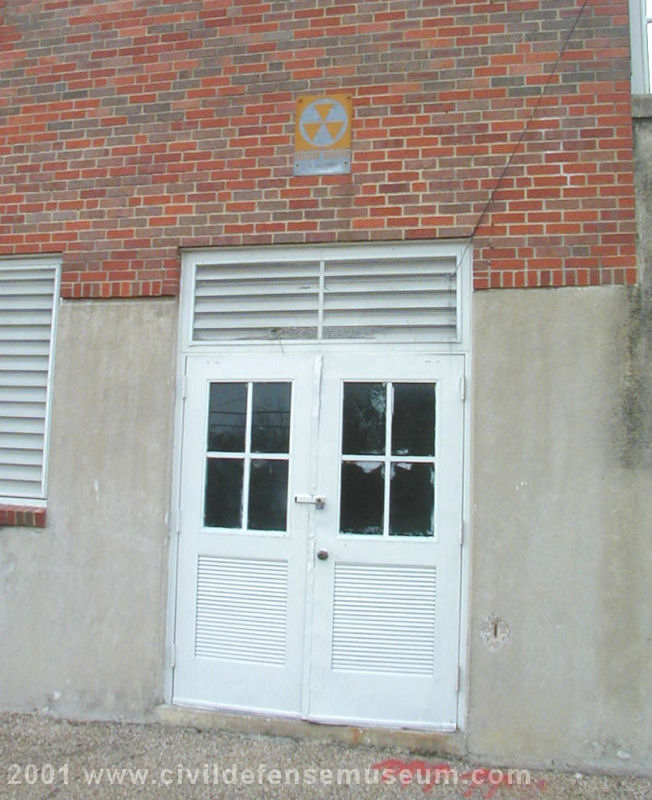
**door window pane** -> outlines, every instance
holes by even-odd
[[[433,456],[435,452],[435,387],[433,383],[398,383],[393,386],[394,396],[392,426],[392,455],[400,455]]]
[[[207,447],[209,451],[238,452],[243,452],[245,448],[247,391],[247,383],[211,383],[210,387]]]
[[[342,453],[352,455],[382,455],[385,451],[386,400],[386,383],[344,383]]]
[[[253,387],[252,416],[252,428],[251,451],[258,453],[289,453],[289,443],[291,391],[291,383],[255,383]]]
[[[248,525],[249,529],[260,530],[285,531],[287,527],[288,464],[287,460],[271,460],[253,459],[251,463],[248,514],[249,520]]]
[[[206,480],[204,495],[204,526],[209,527],[262,531],[287,531],[287,520],[291,387],[291,382],[212,382],[210,386],[207,431]],[[288,454],[277,458],[256,458],[252,453]],[[210,453],[237,453],[238,457],[211,457]],[[248,501],[245,501],[245,480],[248,480]]]
[[[240,528],[242,524],[242,501],[243,471],[244,461],[240,459],[221,459],[209,458],[207,462],[204,510],[204,525],[208,527]]]
[[[392,464],[390,488],[390,535],[401,536],[415,536],[430,537],[434,535],[434,464],[397,462]]]
[[[383,535],[384,481],[385,471],[383,462],[343,462],[341,472],[340,529],[342,533],[376,535]]]
[[[343,391],[342,424],[340,532],[389,536],[434,537],[435,484],[436,382],[345,382]],[[386,397],[391,397],[392,403],[387,406]],[[364,458],[371,455],[374,461]]]

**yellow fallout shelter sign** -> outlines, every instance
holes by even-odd
[[[295,150],[294,175],[337,174],[350,173],[351,164],[351,140],[352,96],[344,94],[330,94],[332,95],[304,96],[298,98],[295,125]]]

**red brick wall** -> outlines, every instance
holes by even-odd
[[[0,0],[0,254],[63,253],[63,293],[68,298],[170,294],[179,290],[179,247],[454,237],[468,237],[477,226],[474,248],[475,286],[539,286],[635,282],[634,224],[627,0],[589,0],[506,175],[478,227],[478,222],[539,98],[583,0],[221,0]],[[354,94],[352,175],[328,177],[292,177],[294,107],[297,96],[336,90]]]

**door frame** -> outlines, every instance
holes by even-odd
[[[472,371],[471,332],[472,265],[472,243],[467,240],[421,240],[417,242],[385,242],[348,245],[318,245],[319,249],[345,251],[348,257],[355,258],[357,251],[363,251],[368,256],[370,250],[385,251],[390,247],[398,252],[404,247],[439,255],[443,249],[456,254],[458,262],[459,326],[459,341],[424,341],[416,343],[354,340],[311,341],[201,342],[192,342],[192,328],[195,266],[199,262],[216,254],[255,252],[264,263],[265,251],[275,253],[281,249],[301,250],[315,247],[311,245],[264,247],[222,247],[182,250],[176,364],[172,479],[169,524],[168,584],[166,612],[164,662],[164,703],[172,705],[175,657],[178,559],[181,523],[181,481],[183,438],[183,414],[186,391],[186,361],[194,355],[216,355],[245,351],[272,355],[279,352],[316,353],[367,353],[406,352],[433,355],[464,355],[464,380],[460,390],[464,396],[463,431],[462,539],[460,558],[459,648],[459,683],[457,715],[457,731],[465,731],[467,722],[469,686],[468,673],[470,586],[471,514],[471,443],[470,439],[471,407],[470,379]]]

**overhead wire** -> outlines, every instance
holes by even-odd
[[[590,0],[583,0],[570,28],[567,33],[551,69],[539,95],[513,148],[510,152],[509,156],[474,226],[466,244],[458,260],[452,278],[457,274],[476,235],[479,228],[492,205],[505,177],[529,131],[531,125],[561,61],[587,5]]]

